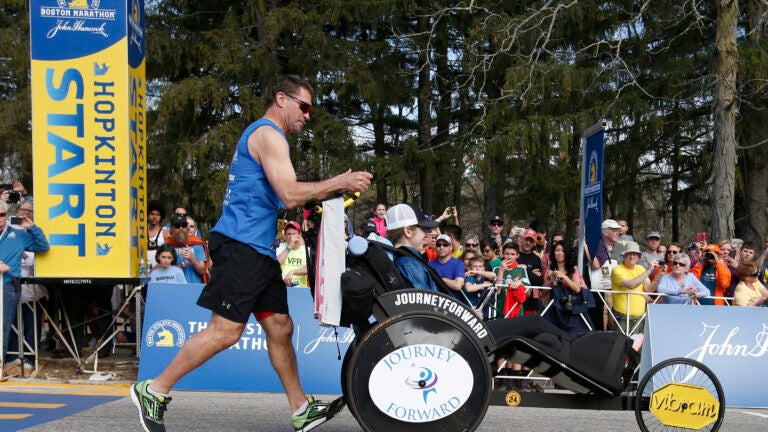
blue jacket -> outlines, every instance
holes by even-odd
[[[8,286],[12,283],[12,278],[21,278],[21,265],[22,253],[25,251],[40,253],[48,251],[50,247],[44,233],[38,226],[34,225],[30,227],[26,230],[14,228],[7,224],[5,231],[0,234],[0,260],[10,267],[10,271],[3,274],[3,280],[4,286]]]

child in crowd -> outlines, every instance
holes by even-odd
[[[432,229],[437,227],[437,222],[425,218],[421,209],[414,204],[398,204],[386,211],[387,236],[396,248],[407,247],[416,256],[407,256],[397,255],[394,259],[395,266],[403,277],[408,288],[420,288],[435,291],[440,291],[425,267],[423,260],[417,257],[421,254],[425,237]]]
[[[518,267],[517,260],[520,255],[519,246],[513,242],[506,242],[502,248],[502,261],[498,270],[497,279],[497,319],[514,318],[522,315],[522,305],[526,299],[526,286],[529,282],[526,271],[523,267]],[[510,363],[504,358],[496,358],[498,374],[516,377],[523,377],[522,365]],[[511,389],[518,388],[523,391],[530,391],[530,383],[526,380],[519,380],[515,382],[511,380],[505,380],[498,385],[502,388]]]
[[[166,243],[158,247],[155,257],[158,264],[151,272],[150,277],[150,282],[179,283],[187,283],[186,277],[181,269],[176,266],[178,258],[175,248],[170,244]]]
[[[485,263],[484,259],[478,256],[474,256],[468,260],[468,265],[469,271],[466,272],[464,286],[462,291],[467,300],[473,307],[477,307],[485,289],[493,286],[493,280],[495,280],[495,275],[491,272],[485,271]],[[493,276],[492,278],[488,276]]]

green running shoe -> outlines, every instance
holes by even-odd
[[[140,419],[143,429],[147,432],[166,432],[163,417],[164,413],[167,409],[167,405],[173,399],[170,397],[157,396],[150,394],[147,389],[152,380],[147,380],[137,383],[131,386],[131,397],[134,404],[139,409]]]
[[[292,414],[292,421],[296,432],[306,432],[311,430],[337,415],[345,405],[344,397],[340,397],[329,403],[315,400],[313,396],[308,396],[308,408],[300,415]]]

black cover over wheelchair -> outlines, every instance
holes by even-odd
[[[627,386],[635,364],[639,361],[639,355],[632,349],[632,339],[616,333],[599,331],[572,335],[565,332],[536,314],[510,319],[500,319],[483,322],[495,342],[496,350],[491,354],[507,357],[511,362],[522,364],[538,373],[551,378],[553,382],[578,393],[600,393],[606,395],[619,395]],[[407,249],[390,247],[374,241],[369,241],[368,250],[360,257],[348,256],[347,269],[341,279],[343,303],[342,308],[342,326],[352,326],[360,338],[370,327],[368,320],[372,313],[376,316],[376,298],[387,293],[409,288],[387,254],[413,257],[421,261],[443,294],[453,297],[450,290],[435,271],[419,256]]]

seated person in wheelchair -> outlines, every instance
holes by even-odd
[[[436,283],[425,268],[425,263],[417,257],[421,254],[425,236],[439,224],[435,221],[426,220],[422,211],[417,205],[403,203],[394,206],[387,210],[385,218],[387,223],[387,236],[396,248],[405,247],[416,255],[410,256],[397,254],[394,258],[395,266],[402,276],[408,288],[417,288],[440,291]]]

